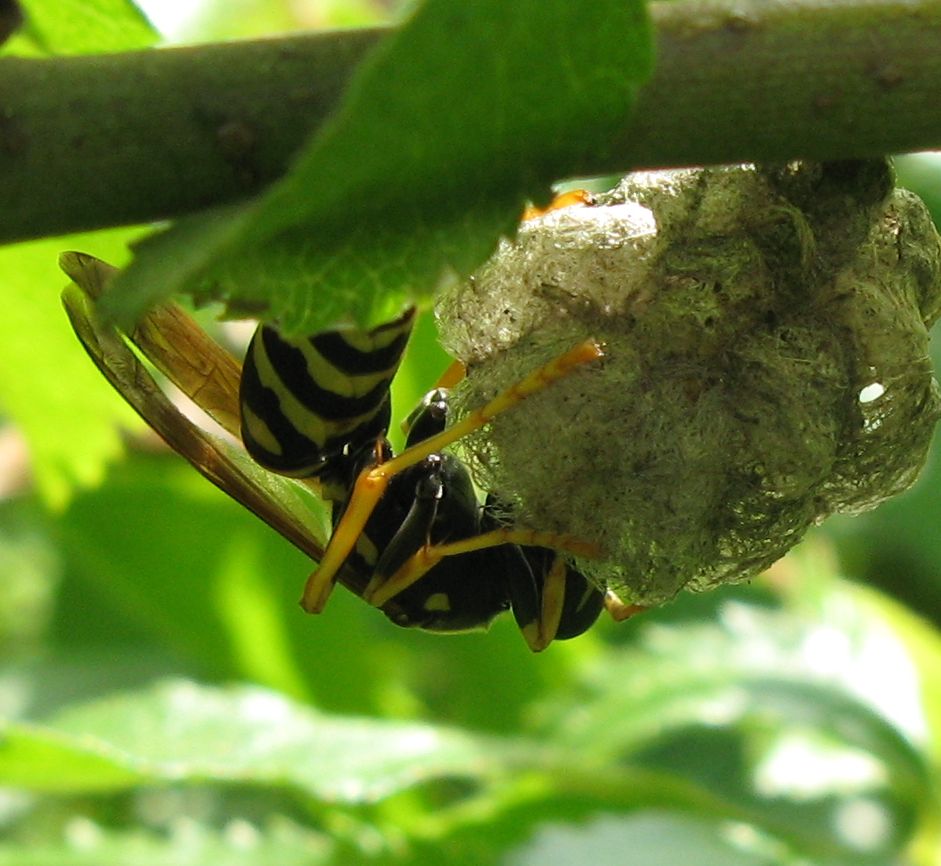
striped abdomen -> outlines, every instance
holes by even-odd
[[[390,418],[389,387],[401,360],[414,320],[414,309],[410,309],[397,319],[366,332],[352,328],[325,332],[296,340],[284,340],[272,326],[260,325],[252,338],[243,367],[240,392],[243,443],[256,462],[278,473],[297,476],[317,475],[332,457],[340,455],[348,445],[352,450],[385,434]]]

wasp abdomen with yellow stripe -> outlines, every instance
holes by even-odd
[[[278,473],[296,476],[318,475],[336,458],[384,435],[390,422],[389,386],[399,366],[414,320],[414,309],[408,310],[395,320],[368,331],[348,328],[323,332],[307,338],[285,339],[272,326],[262,325],[255,332],[245,360],[240,391],[243,443],[256,462]]]

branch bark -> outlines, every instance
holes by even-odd
[[[0,242],[173,217],[252,195],[283,173],[297,149],[338,104],[354,68],[385,31],[376,29],[110,55],[38,59],[0,58]],[[749,161],[855,158],[941,146],[941,0],[670,0],[652,3],[658,51],[657,72],[641,93],[634,115],[617,142],[614,158],[595,165],[597,174],[618,173],[634,168]]]

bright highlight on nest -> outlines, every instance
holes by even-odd
[[[480,485],[510,504],[517,522],[600,542],[606,552],[603,561],[578,561],[579,569],[632,604],[659,604],[685,588],[698,590],[751,578],[784,554],[813,525],[834,512],[861,512],[910,486],[924,462],[941,403],[928,356],[928,330],[941,308],[941,243],[922,202],[908,192],[893,189],[891,170],[881,161],[647,173],[630,176],[591,206],[572,206],[528,221],[471,280],[454,288],[438,304],[443,345],[470,369],[457,397],[463,407],[478,407],[509,383],[585,337],[602,341],[606,359],[534,397],[461,444]]]

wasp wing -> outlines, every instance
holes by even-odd
[[[189,419],[163,391],[118,330],[100,321],[84,280],[67,287],[61,296],[72,326],[84,348],[106,379],[155,431],[206,478],[269,525],[315,561],[322,557],[326,526],[324,509],[298,484],[266,472],[249,458],[239,443],[208,432]],[[221,423],[224,418],[237,418],[237,377],[224,372],[221,379],[213,374],[201,381],[194,371],[239,369],[237,362],[212,340],[178,308],[167,315],[165,308],[137,328],[135,332],[150,334],[150,344],[167,348],[146,356],[160,367],[168,366],[167,375],[199,406],[229,430],[233,422]],[[182,325],[168,333],[161,330],[165,320]],[[100,278],[102,271],[94,267],[84,273]],[[195,354],[205,352],[201,360],[193,364]],[[181,364],[167,364],[167,358],[181,360]],[[199,340],[189,340],[189,335],[198,332]],[[75,279],[74,268],[67,273]]]

